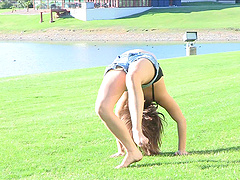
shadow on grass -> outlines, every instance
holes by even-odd
[[[208,163],[217,163],[221,162],[226,164],[207,165],[209,164],[200,166],[200,168],[205,169],[211,167],[227,167],[229,163],[240,163],[240,160],[236,161],[226,161],[212,160],[208,159],[206,160],[199,160],[191,161],[188,160],[184,162],[185,161],[171,162],[158,162],[152,163],[138,164],[134,164],[129,167],[135,168],[144,167],[155,166],[159,166],[169,164],[180,164],[197,163],[201,162]],[[190,151],[188,157],[189,155],[200,154],[200,155],[207,154],[214,154],[219,152],[238,151],[240,150],[240,146],[236,146],[236,147],[223,148],[214,150],[192,151]],[[156,156],[167,157],[175,157],[174,152],[166,152],[162,153],[158,154],[160,155],[156,155]]]
[[[66,15],[66,16],[59,17],[62,19],[67,19],[74,18],[74,17],[70,15]]]
[[[240,146],[236,146],[236,147],[221,148],[220,149],[212,150],[197,151],[192,151],[188,153],[193,154],[201,154],[199,155],[206,154],[214,154],[219,152],[232,151],[239,151],[240,150]]]
[[[152,15],[152,16],[156,14],[169,13],[185,13],[200,12],[204,11],[219,10],[230,8],[236,7],[240,7],[240,5],[231,5],[217,4],[219,5],[199,6],[190,6],[180,7],[182,6],[175,8],[154,8],[149,10],[142,13],[137,14],[123,18],[121,19],[130,18],[134,18],[139,17],[143,15]]]
[[[214,160],[207,159],[203,160],[190,160],[174,162],[162,162],[152,163],[138,164],[134,164],[129,167],[134,168],[148,167],[155,166],[167,165],[176,164],[174,165],[182,164],[197,163],[197,167],[198,166],[202,169],[207,169],[211,167],[212,168],[220,168],[227,167],[231,164],[239,164],[240,162],[240,160],[233,160],[235,161],[227,160]],[[203,164],[198,164],[200,163],[205,163]]]
[[[206,2],[208,1],[202,2],[198,1],[200,2],[183,2],[182,1],[181,6],[212,6],[216,5],[220,6],[229,5],[237,5],[237,2],[236,4],[226,3],[212,2],[214,1],[210,2],[212,1]]]
[[[230,151],[238,151],[240,150],[240,146],[235,146],[237,147],[220,148],[221,149],[210,150],[194,151],[189,151],[189,155],[200,154],[198,155],[209,154],[214,154],[219,152]],[[165,152],[163,153],[158,154],[160,155],[156,155],[159,156],[168,157],[175,156],[174,153],[175,152]]]

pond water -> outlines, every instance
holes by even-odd
[[[11,76],[31,74],[77,69],[104,66],[110,64],[116,56],[128,50],[138,48],[153,52],[157,57],[158,59],[162,59],[185,56],[186,52],[184,43],[172,43],[168,44],[154,43],[115,43],[105,42],[99,43],[95,42],[76,42],[66,43],[60,42],[56,43],[19,42],[0,42],[0,77],[7,77]],[[233,51],[240,51],[240,43],[196,43],[197,50],[197,54],[204,54]]]

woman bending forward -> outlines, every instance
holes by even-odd
[[[186,150],[186,121],[178,105],[168,93],[165,86],[163,74],[154,54],[140,49],[134,49],[126,52],[116,58],[111,65],[106,68],[105,75],[99,90],[95,106],[96,112],[108,128],[126,149],[126,154],[121,164],[115,168],[121,168],[129,166],[130,164],[141,160],[143,156],[142,154],[135,144],[141,147],[143,145],[148,143],[148,139],[142,134],[142,119],[144,100],[152,100],[154,101],[164,108],[177,123],[179,141],[178,146],[178,151],[174,154],[179,155],[183,155],[187,154]],[[129,103],[129,107],[132,123],[133,141],[124,123],[119,118],[118,113],[127,99]],[[115,114],[114,111],[114,106],[117,104]]]

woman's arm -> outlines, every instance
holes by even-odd
[[[177,155],[184,155],[189,154],[186,151],[186,139],[187,127],[186,120],[181,111],[180,108],[176,102],[171,98],[172,100],[171,105],[167,106],[166,109],[172,118],[176,121],[177,125],[178,135],[178,151],[174,154]]]
[[[158,103],[165,109],[176,122],[177,123],[178,137],[178,151],[174,154],[177,155],[183,155],[188,154],[186,151],[186,135],[187,129],[186,120],[184,116],[181,111],[180,107],[178,105],[174,100],[168,93],[165,86],[164,80],[162,77],[154,86],[155,98],[157,102]]]

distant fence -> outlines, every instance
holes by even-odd
[[[181,6],[181,0],[62,0],[55,1],[47,0],[33,0],[33,5],[34,9],[48,9],[52,8],[53,9],[57,9],[62,8],[60,9],[71,8],[80,8],[82,4],[82,3],[89,2],[93,2],[95,8],[110,8],[115,7],[119,8],[126,7],[160,7],[177,6]],[[193,1],[191,0],[182,0],[183,1]],[[213,0],[211,1],[215,1],[217,0]]]
[[[98,7],[150,7],[151,5],[151,0],[86,0],[86,2],[94,2],[95,6]]]

